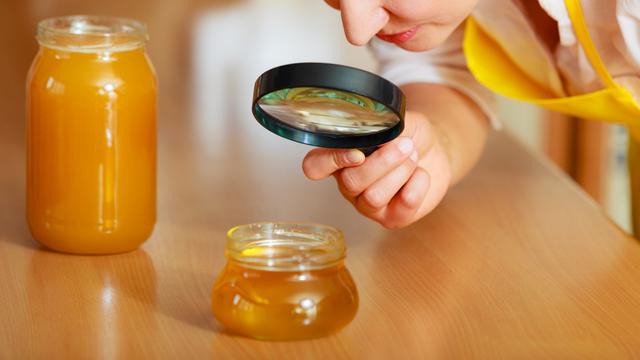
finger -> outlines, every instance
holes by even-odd
[[[385,211],[384,216],[383,225],[388,228],[398,228],[406,225],[414,221],[417,212],[420,208],[429,191],[431,184],[431,176],[423,169],[418,167],[407,182],[403,187],[390,202]]]
[[[349,168],[342,170],[338,178],[341,191],[347,196],[356,196],[363,192],[369,186],[404,162],[410,155],[413,151],[414,146],[412,140],[406,137],[402,137],[391,142],[383,146],[368,157],[364,163],[357,167]]]
[[[362,212],[369,213],[377,212],[387,206],[393,198],[403,187],[411,177],[417,166],[417,153],[414,152],[409,158],[405,160],[402,164],[367,188],[357,199],[357,206]]]
[[[344,169],[340,170],[339,170],[332,175],[335,179],[338,186],[338,188],[342,196],[347,200],[353,205],[355,206],[356,198],[356,196],[349,194],[345,191],[343,186],[342,186],[340,178],[341,178],[341,172],[345,170]]]
[[[303,161],[302,167],[304,173],[309,179],[314,180],[324,179],[340,169],[361,164],[365,161],[365,157],[363,153],[356,149],[331,149],[317,148],[308,152]]]

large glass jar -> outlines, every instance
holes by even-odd
[[[156,76],[145,50],[147,31],[145,25],[137,21],[112,17],[72,16],[44,20],[39,23],[37,38],[40,48],[29,72],[27,87],[27,219],[32,236],[46,247],[63,252],[89,254],[119,253],[135,249],[149,237],[154,227],[156,215]]]
[[[235,227],[229,231],[226,255],[228,261],[213,287],[212,302],[213,313],[218,320],[229,332],[265,340],[292,340],[313,338],[330,334],[344,327],[354,318],[358,307],[358,293],[351,276],[344,264],[345,250],[342,232],[332,227],[313,224],[287,223],[257,223]]]

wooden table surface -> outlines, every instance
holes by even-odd
[[[258,127],[248,112],[221,128],[204,126],[194,114],[180,58],[169,56],[181,40],[149,46],[164,89],[160,96],[158,220],[153,236],[139,251],[115,256],[67,256],[45,250],[30,238],[24,219],[25,166],[23,77],[36,48],[32,38],[37,18],[72,12],[131,13],[149,22],[151,29],[166,35],[183,26],[183,22],[170,22],[170,13],[185,16],[202,4],[188,1],[190,8],[168,11],[170,1],[157,2],[154,13],[144,11],[149,2],[113,2],[108,6],[69,0],[36,12],[31,1],[0,2],[0,39],[5,53],[0,60],[0,252],[0,358],[244,358],[267,359],[298,358],[497,358],[607,358],[640,356],[640,245],[613,225],[599,207],[561,173],[529,153],[503,133],[493,135],[482,160],[470,176],[449,193],[441,207],[420,222],[402,230],[388,231],[360,216],[339,197],[332,181],[310,182],[304,179],[299,166],[306,147],[279,139]],[[354,321],[338,334],[323,339],[295,342],[263,342],[224,334],[210,312],[210,291],[216,275],[224,264],[225,231],[236,224],[267,220],[304,220],[334,225],[344,230],[349,248],[347,263],[360,290],[360,309]]]

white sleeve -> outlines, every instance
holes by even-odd
[[[404,50],[394,45],[375,38],[369,43],[369,47],[378,62],[380,75],[397,85],[402,85],[410,83],[429,83],[447,85],[461,92],[477,104],[490,120],[492,125],[496,129],[502,128],[498,118],[496,100],[494,94],[479,83],[475,79],[468,69],[462,46],[464,31],[464,26],[460,26],[445,42],[437,48],[423,52],[412,52]]]

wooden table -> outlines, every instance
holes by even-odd
[[[25,167],[22,83],[35,46],[31,40],[36,17],[17,2],[0,5],[1,40],[8,42],[11,55],[0,68],[0,222],[0,358],[244,358],[267,359],[298,358],[528,358],[607,358],[640,356],[640,245],[613,225],[595,203],[549,163],[529,154],[505,134],[494,134],[482,159],[472,174],[449,194],[441,207],[422,221],[402,230],[388,231],[360,216],[338,196],[332,181],[313,183],[304,179],[299,168],[306,147],[279,139],[258,127],[248,112],[222,129],[209,129],[196,119],[188,96],[182,96],[181,73],[157,46],[154,50],[161,79],[167,79],[160,102],[159,217],[153,237],[138,251],[118,256],[69,256],[46,251],[31,239],[24,220]],[[339,334],[318,340],[295,342],[264,342],[226,335],[211,316],[209,301],[212,284],[222,265],[226,230],[233,225],[262,220],[306,220],[334,225],[344,230],[349,248],[347,263],[360,290],[360,309],[354,321]],[[134,11],[160,30],[159,11],[150,15],[134,6]],[[90,12],[75,3],[38,16],[69,12]],[[106,7],[102,12],[122,13]]]

